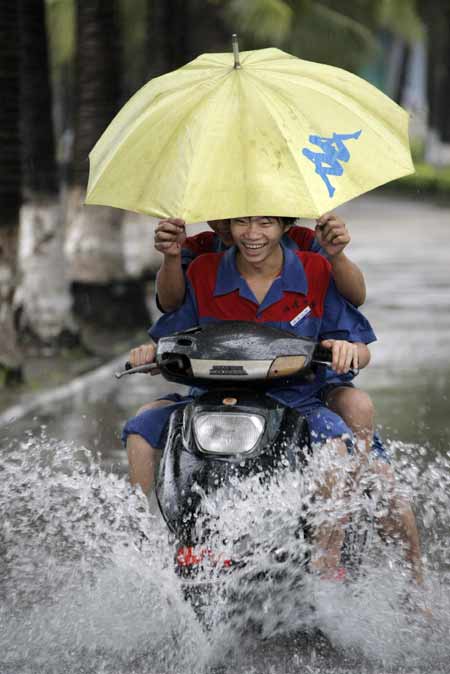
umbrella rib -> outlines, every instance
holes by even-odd
[[[183,118],[171,129],[171,133],[167,137],[164,144],[160,149],[158,156],[155,158],[154,164],[150,173],[150,177],[153,173],[154,169],[158,166],[158,162],[157,157],[160,157],[164,152],[171,141],[178,131],[181,126],[186,123],[187,116],[183,116]],[[229,73],[222,73],[217,79],[215,85],[206,89],[204,94],[192,107],[189,113],[189,117],[197,110],[199,106],[203,104],[205,98],[211,95],[211,92],[215,90],[222,82]],[[188,189],[188,183],[187,183],[181,202],[182,205],[185,200],[185,196]],[[139,200],[142,198],[145,190],[144,184],[139,193]]]
[[[352,96],[339,92],[344,99],[335,101],[340,105],[359,117],[369,126],[373,133],[377,135],[386,145],[387,141],[386,135],[393,137],[393,141],[390,142],[390,146],[395,148],[392,153],[395,158],[397,153],[395,150],[400,145],[396,138],[396,133],[392,131],[392,126],[386,127],[383,122],[379,122],[374,115],[374,113],[361,104]],[[266,79],[263,83],[264,88],[269,88],[277,95],[278,99],[283,101],[287,105],[292,105],[289,99],[282,90]],[[407,163],[394,160],[400,172],[397,176],[393,177],[392,180],[414,172],[411,162]],[[314,84],[307,81],[303,85],[316,92],[322,93]],[[261,79],[255,76],[254,80],[255,88],[259,90],[261,87]],[[353,181],[363,193],[364,188],[358,181]],[[290,147],[288,143],[286,143],[289,150],[298,165],[295,155]],[[374,188],[388,181],[384,180],[372,186]],[[321,86],[333,92],[327,85],[320,82]],[[397,106],[403,115],[408,115],[400,106]],[[268,109],[272,118],[279,128],[277,121]],[[316,204],[313,194],[310,192],[312,201]],[[380,127],[388,132],[384,136]],[[265,98],[261,97],[266,109]],[[358,109],[355,111],[354,106],[355,102]],[[304,178],[306,185],[309,182]],[[376,124],[372,123],[375,119]],[[394,103],[388,99],[391,104]],[[322,94],[326,97],[326,93]],[[299,111],[297,107],[297,115]],[[349,101],[345,100],[347,97]]]
[[[121,125],[122,115],[119,114],[102,135],[90,154],[98,148],[106,133],[110,136],[113,132],[120,138],[120,142],[113,154],[117,154],[122,146],[125,146],[134,132],[142,123],[145,118],[151,113],[150,108],[153,106],[146,101],[143,101],[142,108],[133,119],[133,121],[129,126],[124,134]],[[198,86],[200,82],[196,82],[193,84],[191,83],[179,88],[173,89],[163,94],[156,95],[150,103],[154,103],[158,98],[161,100],[162,96],[167,100],[173,95],[178,95],[181,91],[185,92],[190,89],[194,89]],[[107,170],[110,159],[108,154],[101,160],[102,168],[98,169],[96,177],[95,184],[99,183],[105,170]],[[123,106],[121,112],[126,112],[130,106],[131,109],[134,96]],[[217,77],[218,82],[228,74],[221,71]],[[214,87],[210,87],[205,92],[205,96],[209,94]],[[180,125],[177,125],[168,140],[169,141]],[[149,83],[150,84],[160,78],[156,78]],[[114,130],[117,125],[117,132]],[[138,91],[135,97],[140,93]],[[114,122],[116,122],[115,126],[113,127]],[[211,78],[209,82],[211,85]]]
[[[259,97],[270,117],[277,128],[287,148],[299,170],[300,176],[301,174],[307,187],[310,197],[318,213],[319,211],[319,207],[314,196],[314,191],[310,187],[308,181],[302,172],[300,163],[301,157],[299,152],[298,158],[293,149],[288,142],[279,122],[273,114],[266,102],[266,100],[259,81],[256,77],[253,83],[257,92],[258,90]],[[278,97],[285,102],[286,100],[285,96],[278,91],[277,92]],[[263,86],[267,86],[266,81]]]
[[[302,76],[302,86],[331,99],[335,100],[337,103],[362,119],[369,125],[372,131],[384,141],[386,141],[383,131],[393,137],[393,144],[395,146],[397,133],[392,125],[387,124],[385,120],[381,121],[377,120],[376,113],[363,104],[360,100],[350,93],[331,88],[325,82],[318,80],[316,83],[306,76]],[[266,78],[263,86],[268,87],[280,97],[285,99],[284,93]],[[361,78],[357,78],[362,80],[368,87],[375,90],[379,96],[382,92],[378,91],[375,87]],[[387,99],[391,105],[397,105],[391,99]],[[400,112],[407,114],[399,105],[398,107]],[[339,94],[340,98],[338,100],[335,96],[336,90]],[[299,83],[292,78],[292,84],[294,85]],[[336,68],[336,70],[343,73],[342,69]],[[262,69],[254,69],[259,70],[264,73]],[[289,76],[291,73],[284,73]],[[317,87],[317,83],[321,86]],[[376,120],[376,124],[372,123]]]
[[[209,96],[211,97],[217,93],[217,90],[227,82],[227,78],[230,76],[230,72],[226,72],[216,83],[208,92]],[[191,179],[195,172],[190,170],[188,180],[186,180],[185,188],[181,202],[184,206],[186,199],[186,195],[190,192]],[[197,110],[200,105],[204,103],[204,98],[195,105],[196,107],[191,109],[190,116]],[[235,72],[233,68],[230,68],[231,72]],[[201,153],[197,151],[198,156]],[[198,145],[197,148],[198,151]]]

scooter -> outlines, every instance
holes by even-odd
[[[196,387],[193,401],[171,413],[156,483],[156,495],[160,510],[175,543],[175,566],[185,585],[187,596],[195,595],[198,602],[199,573],[204,587],[206,567],[214,575],[245,569],[255,549],[247,549],[243,540],[232,541],[230,555],[216,554],[210,544],[214,522],[204,514],[202,507],[204,500],[226,486],[256,476],[262,482],[269,482],[285,470],[300,471],[308,460],[311,444],[306,419],[296,410],[285,406],[264,394],[267,389],[292,383],[310,384],[318,377],[324,377],[326,366],[331,364],[331,352],[312,340],[295,336],[273,327],[243,321],[229,321],[195,328],[159,339],[154,363],[133,368],[127,363],[125,371],[115,374],[119,378],[127,374],[142,373],[161,374],[166,380]],[[303,512],[299,512],[297,536],[305,541],[310,540],[311,534]],[[283,564],[286,560],[286,551],[277,547],[273,552],[274,561]],[[310,553],[306,552],[294,562],[307,570]]]

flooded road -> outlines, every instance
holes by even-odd
[[[376,404],[379,423],[383,426],[385,435],[413,442],[428,442],[436,448],[449,449],[450,405],[450,361],[447,343],[450,335],[450,210],[420,201],[366,197],[341,209],[341,214],[347,221],[353,235],[351,255],[363,270],[367,281],[368,296],[363,311],[371,321],[379,341],[371,346],[372,364],[360,375],[358,385],[370,391]]]
[[[171,567],[172,554],[158,520],[140,494],[130,494],[122,476],[127,468],[119,434],[124,420],[145,402],[177,388],[155,377],[135,376],[117,382],[112,375],[121,365],[123,358],[74,383],[71,388],[47,394],[23,416],[19,406],[8,414],[16,419],[7,424],[3,413],[1,433],[5,450],[1,464],[0,510],[2,514],[0,590],[0,674],[55,674],[65,670],[78,674],[175,674],[188,671],[248,674],[366,674],[448,672],[450,619],[450,473],[450,363],[448,353],[450,337],[450,209],[422,202],[384,196],[366,196],[338,210],[348,223],[353,239],[349,255],[362,267],[366,277],[368,297],[364,310],[378,337],[370,367],[359,376],[358,385],[372,394],[383,436],[391,441],[405,494],[413,494],[420,519],[428,580],[426,598],[407,596],[405,576],[394,551],[388,546],[367,559],[367,570],[349,594],[347,587],[304,586],[301,591],[317,605],[314,620],[330,641],[310,640],[296,633],[299,615],[290,584],[280,589],[277,597],[265,597],[259,608],[264,617],[261,640],[254,639],[232,650],[237,638],[226,630],[219,609],[210,633],[206,635],[177,590]],[[224,531],[251,519],[253,528],[263,536],[268,535],[265,507],[289,528],[296,509],[292,500],[296,490],[278,485],[266,493],[250,485],[246,503],[227,515]],[[434,620],[428,625],[419,607],[432,605]],[[283,633],[272,618],[281,613],[290,629]],[[413,613],[404,611],[407,601],[418,601]]]

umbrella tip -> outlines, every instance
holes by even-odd
[[[241,67],[239,56],[239,51],[238,38],[237,34],[233,34],[232,37],[232,45],[234,57],[234,68],[236,69],[240,69]]]

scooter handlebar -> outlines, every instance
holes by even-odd
[[[115,377],[119,379],[128,374],[134,374],[138,373],[156,375],[161,373],[161,370],[158,364],[154,362],[141,365],[134,368],[128,360],[125,364],[123,371],[115,373]],[[332,362],[332,350],[317,344],[312,361],[313,363],[330,367]],[[182,367],[183,363],[179,358],[165,360],[165,364],[175,364]],[[349,374],[356,376],[360,371],[350,367]]]
[[[161,372],[160,366],[156,362],[146,363],[142,365],[133,368],[131,364],[128,360],[125,364],[125,368],[123,371],[115,373],[115,377],[119,379],[125,375],[129,375],[137,373],[156,375],[159,375]],[[183,363],[179,357],[175,357],[173,358],[168,358],[164,360],[164,364],[166,367],[170,365],[177,365],[178,367],[182,367]]]
[[[319,344],[315,349],[313,359],[313,363],[324,365],[330,367],[332,362],[332,350],[324,347]],[[359,373],[359,369],[349,368],[348,374],[355,376]]]
[[[160,369],[158,365],[154,362],[141,365],[133,368],[131,364],[128,360],[125,364],[125,368],[123,371],[115,373],[115,378],[119,379],[125,375],[139,373],[155,375],[160,374]]]

